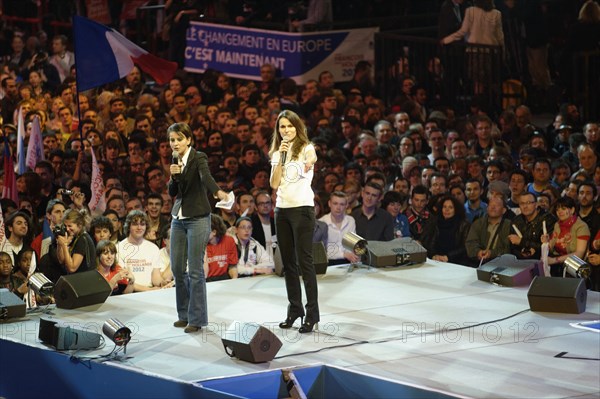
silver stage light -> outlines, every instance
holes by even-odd
[[[368,242],[363,238],[355,233],[349,232],[343,235],[342,242],[342,246],[347,250],[359,256],[361,256],[365,254],[367,250],[367,246]]]
[[[32,275],[29,280],[29,285],[32,290],[36,293],[42,296],[48,296],[53,293],[54,285],[43,273],[38,272]]]
[[[122,323],[122,322],[115,318],[112,318],[104,322],[102,329],[104,334],[112,341],[118,346],[126,346],[129,342],[131,338],[131,330]]]
[[[580,258],[575,255],[570,255],[565,259],[564,264],[565,265],[564,272],[564,277],[568,273],[571,277],[586,279],[590,276],[591,272],[591,266],[586,262]]]

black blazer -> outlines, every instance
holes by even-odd
[[[176,197],[171,213],[175,218],[181,208],[183,217],[198,217],[208,215],[211,211],[211,207],[208,199],[207,192],[214,194],[220,189],[211,175],[208,165],[208,160],[206,154],[202,152],[198,152],[192,147],[189,148],[190,153],[187,162],[183,171],[180,175],[172,175],[168,185],[168,190],[170,195]]]
[[[266,239],[260,218],[255,211],[251,216],[252,226],[253,226],[252,237],[258,241],[262,246],[266,248]],[[274,218],[270,217],[271,232],[273,236],[276,234]]]

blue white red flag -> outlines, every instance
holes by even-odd
[[[84,91],[108,83],[116,81],[124,77],[137,65],[140,69],[153,77],[159,85],[168,83],[173,76],[177,68],[177,63],[165,60],[155,56],[132,42],[113,29],[81,16],[73,16],[75,47],[76,77],[79,91]]]
[[[39,161],[44,160],[43,143],[40,123],[38,115],[33,117],[32,123],[32,127],[28,145],[27,150],[25,163],[27,167],[33,171],[35,168],[35,166]]]
[[[18,113],[17,128],[17,174],[21,175],[26,172],[26,158],[25,137],[25,129],[24,116],[22,111],[22,107],[19,107]]]

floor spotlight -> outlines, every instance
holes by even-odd
[[[367,248],[368,242],[363,238],[357,234],[352,232],[349,232],[344,234],[342,238],[342,245],[344,249],[348,251],[353,253],[361,258],[367,253]],[[370,266],[365,266],[362,262],[362,260],[358,260],[360,261],[351,263],[348,269],[348,272],[352,272],[356,268],[365,268],[370,269]]]
[[[37,272],[32,275],[29,280],[29,285],[33,291],[41,296],[48,296],[53,294],[54,284],[42,273]]]
[[[349,232],[343,235],[342,242],[342,246],[347,250],[359,256],[361,256],[365,254],[367,250],[367,240],[366,240],[357,234],[352,232]]]
[[[565,266],[563,276],[564,278],[568,274],[575,278],[579,278],[586,279],[590,276],[591,272],[591,268],[589,264],[580,258],[575,255],[570,255],[565,259],[564,264]]]
[[[126,346],[129,342],[131,338],[131,330],[122,323],[122,322],[115,318],[111,318],[106,321],[103,325],[103,333],[112,341],[118,346]]]

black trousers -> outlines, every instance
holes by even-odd
[[[315,222],[314,208],[310,206],[290,208],[275,208],[275,218],[278,246],[281,251],[287,292],[289,304],[287,313],[287,317],[297,317],[306,315],[306,321],[314,323],[319,321],[318,291],[312,253],[312,240]],[[301,270],[307,299],[306,310],[305,314],[302,304],[302,296],[299,271]]]

